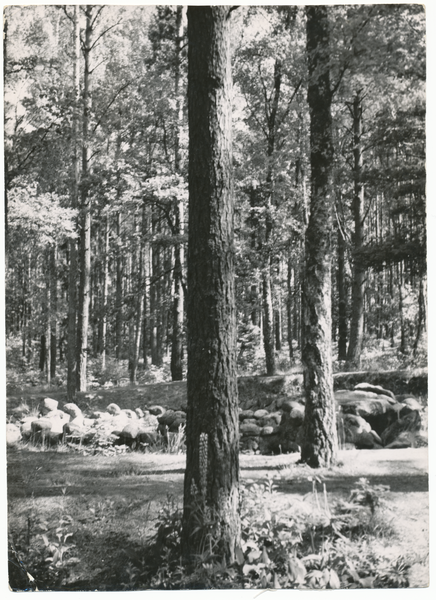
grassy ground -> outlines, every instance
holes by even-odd
[[[122,583],[128,582],[130,562],[143,554],[151,536],[156,530],[156,520],[165,505],[171,515],[182,503],[185,456],[181,455],[132,453],[114,456],[84,456],[80,453],[57,451],[39,451],[28,446],[20,445],[8,450],[8,521],[10,538],[21,551],[23,561],[33,564],[44,548],[42,533],[51,541],[62,537],[64,547],[74,544],[65,554],[72,561],[68,567],[68,584],[55,589],[111,590],[124,589]],[[394,556],[404,555],[413,565],[410,575],[410,586],[422,587],[428,584],[428,516],[429,510],[427,448],[420,449],[340,452],[340,467],[315,472],[326,482],[329,502],[346,499],[360,477],[367,477],[373,485],[383,484],[389,486],[386,498],[389,508],[387,517],[394,530],[394,535],[379,539],[377,552]],[[274,478],[277,493],[268,499],[272,509],[291,512],[298,506],[313,503],[311,478],[314,472],[305,466],[296,464],[299,456],[295,454],[275,457],[241,455],[241,480],[243,485],[251,481],[259,482]],[[183,409],[186,405],[186,381],[92,390],[88,393],[78,395],[77,403],[83,411],[104,410],[112,401],[124,408],[143,408],[156,404],[175,409]],[[294,373],[286,377],[264,378],[245,377],[239,379],[240,405],[245,408],[268,406],[282,396],[298,396],[301,392],[300,374]],[[65,391],[45,388],[21,388],[7,395],[7,415],[23,402],[36,411],[42,399],[48,396],[58,400],[60,409],[66,401]]]
[[[27,546],[33,553],[41,542],[41,523],[48,522],[47,538],[52,538],[63,518],[62,532],[74,534],[67,541],[75,545],[67,555],[77,559],[69,568],[69,589],[119,589],[120,582],[128,580],[129,561],[143,552],[148,539],[155,530],[155,523],[160,509],[166,504],[173,511],[182,501],[185,457],[181,455],[148,454],[134,453],[114,457],[92,456],[52,451],[37,452],[28,448],[11,448],[8,453],[9,532],[15,544]],[[339,467],[315,472],[326,484],[329,502],[345,499],[360,477],[367,477],[373,485],[381,483],[390,487],[386,497],[389,507],[388,520],[395,529],[394,538],[379,541],[381,552],[406,556],[413,564],[410,586],[425,586],[428,582],[428,478],[427,449],[422,449],[341,452]],[[271,457],[242,455],[241,460],[241,479],[243,483],[274,478],[278,492],[271,497],[272,508],[290,512],[298,504],[312,502],[311,470],[305,466],[296,464],[298,455],[291,455]]]

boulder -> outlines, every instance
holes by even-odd
[[[261,429],[262,428],[253,423],[248,423],[244,422],[240,425],[239,430],[241,435],[253,436],[257,436],[260,435]]]
[[[138,416],[135,411],[134,411],[130,409],[124,409],[122,412],[130,419],[134,421],[138,420]]]
[[[369,392],[374,393],[378,395],[384,395],[389,397],[396,402],[396,399],[394,393],[386,389],[381,386],[367,383],[360,383],[354,386],[354,390],[357,391]]]
[[[422,406],[416,399],[412,397],[406,397],[398,401],[402,406],[399,412],[400,417],[403,417],[413,411],[422,411]]]
[[[73,419],[77,417],[82,416],[83,414],[81,410],[76,404],[72,403],[66,403],[63,408],[64,412],[68,414]]]
[[[75,424],[80,428],[84,428],[84,417],[82,412],[77,405],[72,403],[69,403],[64,406],[64,412],[70,416],[69,422]]]
[[[135,411],[136,415],[138,419],[142,419],[145,415],[144,411],[140,408],[136,408]],[[149,414],[150,414],[149,411],[145,411]]]
[[[109,414],[113,416],[117,416],[121,414],[121,409],[117,404],[113,403],[112,403],[107,406],[106,410]]]
[[[64,440],[76,443],[81,443],[84,439],[87,434],[87,430],[79,425],[73,422],[69,422],[64,424],[63,429],[63,436]]]
[[[90,416],[92,419],[100,421],[106,420],[106,421],[111,419],[112,415],[109,413],[105,411],[93,411]]]
[[[162,416],[166,411],[165,410],[162,406],[156,405],[152,406],[147,409],[150,413],[150,414],[154,415],[158,417]]]
[[[278,431],[278,427],[268,426],[263,426],[261,430],[260,435],[263,436],[270,435],[277,432]]]
[[[156,430],[159,424],[158,418],[154,415],[148,414],[149,415],[144,415],[144,417],[143,418],[139,420],[139,425],[141,429],[145,431],[149,431]]]
[[[178,432],[180,427],[182,427],[186,425],[186,417],[176,416],[175,418],[168,427],[169,432],[173,433],[177,433]]]
[[[293,426],[296,427],[302,425],[302,424],[304,420],[305,411],[305,407],[301,405],[299,405],[291,410],[287,415],[289,420],[293,422]],[[283,416],[281,422],[282,424],[283,422]]]
[[[266,417],[270,413],[266,410],[264,409],[260,409],[255,411],[253,417],[256,419],[262,419]]]
[[[380,435],[389,425],[398,419],[398,413],[402,406],[397,403],[393,404],[391,398],[387,396],[370,392],[340,390],[335,393],[335,399],[343,414],[351,414],[362,417],[370,424],[371,428]]]
[[[375,440],[376,444],[382,447],[383,445],[383,443],[379,435],[374,430],[370,430],[370,434],[373,438]]]
[[[295,441],[288,439],[279,431],[270,435],[259,437],[259,450],[261,454],[282,454],[300,452],[300,446]]]
[[[165,426],[169,427],[171,424],[176,418],[176,416],[175,411],[171,410],[169,410],[158,416],[157,417],[159,424]],[[150,409],[150,413],[153,415],[154,414]]]
[[[110,422],[113,430],[117,430],[122,431],[131,421],[127,415],[126,415],[123,410],[119,415],[113,416],[113,417]]]
[[[292,410],[296,409],[304,412],[304,405],[297,401],[296,400],[286,399],[281,405],[280,407],[283,412],[287,412],[288,413],[292,412]]]
[[[45,414],[48,412],[57,410],[58,406],[58,402],[56,400],[49,398],[44,398],[43,403],[41,410],[42,413]]]
[[[377,443],[373,435],[371,435],[371,432],[364,430],[357,434],[354,439],[354,445],[356,449],[382,449],[382,445]]]
[[[22,437],[22,435],[20,429],[17,425],[10,423],[8,423],[6,427],[6,439],[7,445],[15,445]]]
[[[276,427],[280,424],[282,416],[280,413],[270,413],[267,417],[257,420],[257,424],[260,426],[265,427],[271,426],[272,427]]]
[[[139,431],[139,426],[135,423],[132,422],[124,427],[120,434],[120,438],[122,439],[123,443],[129,443],[136,439],[138,435]]]
[[[247,451],[252,453],[258,450],[259,446],[259,442],[257,438],[255,436],[252,436],[244,438],[243,445],[243,450]]]
[[[389,447],[399,436],[403,432],[419,433],[421,426],[421,417],[419,411],[412,411],[400,419],[394,422],[382,432],[381,437],[384,446]],[[404,439],[409,438],[406,435]],[[404,448],[409,446],[400,446]]]
[[[348,443],[355,443],[357,437],[363,432],[369,432],[371,429],[371,427],[367,421],[361,417],[357,415],[349,414],[343,414],[338,416],[338,427],[341,423],[343,433],[341,438],[343,442]],[[339,420],[342,419],[342,422]]]
[[[34,433],[40,432],[47,433],[51,431],[52,425],[52,420],[48,419],[42,417],[40,418],[32,421],[31,424],[31,431]]]
[[[244,421],[246,419],[253,419],[254,417],[254,411],[249,409],[245,410],[241,410],[239,413],[239,419],[240,421]]]
[[[388,449],[396,449],[409,448],[414,446],[415,440],[415,434],[410,431],[401,431],[398,435],[394,440],[385,446]]]
[[[63,431],[64,435],[75,435],[84,432],[84,428],[81,427],[77,424],[73,422],[68,422],[63,425]]]

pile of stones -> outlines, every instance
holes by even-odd
[[[42,402],[38,416],[28,416],[21,411],[13,415],[7,426],[7,440],[10,445],[21,439],[35,443],[58,444],[62,441],[86,445],[95,444],[100,440],[113,445],[124,445],[134,449],[169,442],[171,436],[180,435],[186,422],[186,412],[182,410],[167,410],[161,406],[149,406],[133,410],[120,408],[116,403],[109,404],[105,411],[96,411],[86,416],[75,403],[67,403],[59,410],[57,400],[46,398]],[[355,386],[353,390],[340,390],[335,392],[339,447],[346,449],[372,449],[418,447],[427,445],[427,438],[422,429],[423,408],[415,398],[408,396],[396,396],[391,392],[379,386],[362,383]],[[302,442],[305,408],[303,399],[276,398],[267,408],[239,408],[240,450],[246,453],[273,454],[299,452]]]
[[[343,449],[361,449],[402,448],[428,446],[427,434],[422,430],[423,420],[423,407],[416,399],[408,395],[396,396],[390,391],[375,385],[362,383],[355,386],[353,390],[339,390],[335,392],[337,424],[339,447]],[[262,454],[295,452],[300,450],[303,436],[303,424],[305,412],[304,399],[278,399],[271,412],[263,410],[252,411],[248,410],[240,410],[240,429],[242,450],[258,452]]]

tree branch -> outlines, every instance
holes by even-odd
[[[107,111],[110,107],[115,101],[119,94],[125,89],[132,83],[132,79],[131,81],[129,81],[120,88],[115,94],[111,100],[105,108],[99,119],[94,127],[91,133],[95,133],[96,130],[101,123],[101,122]]]
[[[119,25],[122,21],[121,18],[117,23],[109,27],[100,34],[93,43],[90,48],[90,50],[94,49],[100,39],[109,31]]]

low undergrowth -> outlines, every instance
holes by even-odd
[[[409,563],[401,556],[392,559],[392,546],[395,540],[389,508],[384,497],[389,488],[373,485],[366,479],[360,479],[346,500],[330,502],[325,484],[318,476],[312,476],[312,492],[284,509],[274,508],[278,480],[268,478],[260,483],[246,482],[241,488],[241,542],[232,565],[214,552],[215,545],[212,539],[188,569],[181,557],[181,534],[182,512],[175,498],[170,496],[161,506],[154,524],[155,533],[147,538],[132,530],[130,542],[123,533],[111,540],[115,521],[138,507],[109,500],[87,506],[86,515],[78,516],[68,503],[68,487],[64,488],[58,504],[49,521],[39,514],[33,496],[21,520],[21,527],[10,532],[10,585],[13,589],[66,590],[95,589],[100,591],[153,589],[164,590],[197,589],[258,589],[273,588],[316,589],[393,588],[408,587]],[[97,529],[110,546],[124,545],[123,553],[104,570],[85,577],[86,565],[82,564],[83,547]],[[143,523],[150,519],[149,506],[142,516]]]

